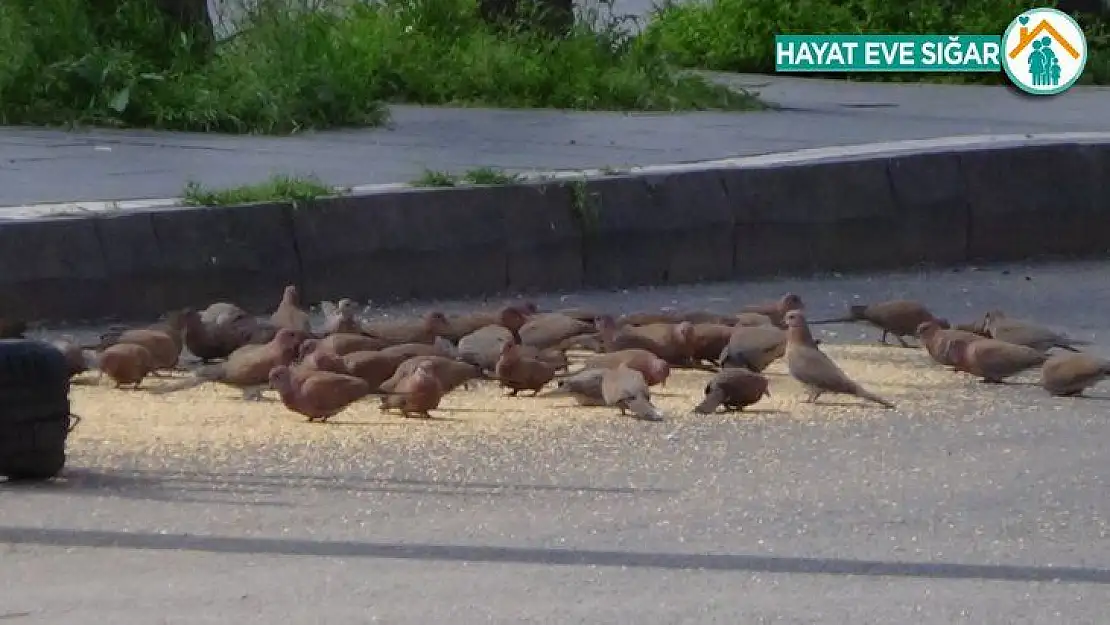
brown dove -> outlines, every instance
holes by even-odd
[[[327,371],[335,373],[348,374],[348,370],[344,358],[326,351],[317,350],[304,357],[301,361],[291,368],[301,371],[309,372],[322,371]]]
[[[264,322],[248,315],[234,316],[230,314],[217,314],[212,317],[215,321],[205,322],[202,314],[192,310],[188,310],[183,313],[184,323],[184,342],[190,353],[205,362],[227,358],[233,352],[243,346],[264,344],[272,340],[278,329],[268,322]]]
[[[670,374],[670,367],[668,363],[651,352],[643,349],[626,349],[593,356],[584,361],[583,367],[579,372],[590,369],[602,369],[615,368],[623,364],[640,372],[649,386],[661,385],[665,383]]]
[[[1041,365],[1047,360],[1047,356],[1041,351],[1025,346],[994,339],[983,338],[973,342],[953,341],[948,345],[948,358],[955,363],[955,369],[981,378],[984,383],[1002,383],[1004,379]]]
[[[750,305],[742,308],[740,313],[755,313],[763,315],[769,318],[773,324],[782,327],[784,324],[784,315],[791,310],[804,310],[805,306],[801,298],[797,295],[793,293],[786,293],[779,300],[772,302],[766,302]]]
[[[432,311],[425,314],[421,319],[415,320],[362,322],[362,332],[369,336],[381,339],[391,344],[416,343],[423,343],[432,344],[436,338],[449,334],[451,329],[446,317],[441,311]]]
[[[1079,396],[1088,388],[1096,384],[1110,375],[1110,360],[1085,353],[1066,353],[1052,356],[1043,364],[1041,375],[1041,386],[1053,396]]]
[[[299,295],[296,286],[290,284],[284,288],[281,300],[277,308],[270,318],[270,323],[279,328],[284,328],[311,334],[311,326],[309,314],[300,307]]]
[[[381,398],[381,406],[383,410],[398,409],[405,418],[415,415],[425,418],[431,418],[430,411],[438,408],[444,393],[444,389],[436,375],[432,372],[430,364],[425,362],[417,365],[412,371],[403,377],[389,393]]]
[[[472,380],[482,378],[482,372],[475,366],[449,358],[440,356],[421,356],[405,360],[388,380],[380,385],[380,390],[387,393],[394,391],[401,380],[408,376],[419,367],[423,367],[440,382],[444,394],[449,393]]]
[[[743,368],[755,373],[761,373],[776,360],[784,356],[787,342],[786,332],[773,325],[761,326],[737,326],[733,329],[728,342],[718,357],[718,361],[723,368]]]
[[[358,334],[362,331],[358,317],[358,306],[352,299],[344,298],[333,304],[329,302],[321,302],[320,307],[324,317],[321,333],[325,336],[337,333]]]
[[[602,390],[602,381],[607,368],[586,368],[556,381],[556,387],[540,394],[541,397],[556,397],[569,396],[574,398],[580,406],[606,406]]]
[[[394,353],[390,354],[383,351],[355,351],[341,357],[347,373],[365,380],[375,392],[388,380],[394,375],[400,365],[414,356],[406,356],[400,353]]]
[[[937,363],[948,366],[955,367],[956,363],[949,357],[949,345],[955,341],[971,342],[985,338],[981,335],[967,331],[955,329],[944,329],[935,321],[926,321],[918,326],[917,335],[931,358]]]
[[[658,408],[652,403],[649,388],[642,374],[626,365],[622,364],[616,368],[605,369],[602,376],[602,396],[606,405],[618,407],[623,416],[630,411],[634,417],[642,420],[657,421],[663,420],[664,416]]]
[[[420,356],[430,356],[435,355],[449,357],[457,357],[457,348],[448,340],[442,337],[436,337],[432,344],[420,343],[405,343],[381,348],[379,352],[392,356],[398,356],[402,357],[402,361],[409,358]]]
[[[359,334],[335,333],[320,339],[306,339],[302,346],[302,357],[308,353],[317,350],[326,351],[341,356],[357,351],[376,351],[391,345],[388,341]]]
[[[604,351],[609,352],[635,348],[648,350],[672,365],[692,365],[693,345],[693,325],[685,322],[677,324],[661,323],[617,328],[614,320],[606,314],[595,320],[603,343]]]
[[[501,355],[494,369],[495,375],[501,386],[510,389],[509,396],[516,396],[521,390],[530,390],[534,396],[548,383],[555,378],[556,369],[550,365],[537,359],[523,355],[519,345],[515,343],[506,343],[502,348]]]
[[[789,373],[807,389],[808,395],[803,401],[807,403],[815,403],[822,394],[828,393],[849,394],[874,402],[888,408],[895,408],[894,404],[864,388],[846,375],[827,355],[818,349],[809,330],[804,314],[798,310],[791,310],[784,315],[784,320],[787,326],[787,342],[785,357]]]
[[[124,331],[115,338],[115,344],[127,343],[141,345],[148,351],[151,358],[152,368],[151,373],[161,370],[171,370],[177,367],[180,352],[177,344],[170,335],[161,331],[142,328]]]
[[[153,369],[153,359],[149,351],[139,343],[117,343],[106,348],[98,353],[90,351],[85,352],[91,362],[103,375],[107,375],[115,384],[116,389],[129,384],[134,389],[138,389],[142,381]]]
[[[577,308],[565,308],[554,312],[589,324],[593,324],[594,319],[604,313],[595,309],[575,307]]]
[[[271,370],[268,376],[270,385],[278,392],[284,405],[290,410],[306,417],[309,422],[319,421],[324,422],[344,410],[351,404],[369,394],[371,388],[364,380],[348,375],[326,371],[314,371],[295,381],[290,366],[280,365]]]
[[[281,365],[291,365],[296,357],[303,334],[284,328],[276,333],[272,341],[263,345],[245,345],[229,355],[225,362],[202,366],[195,370],[192,377],[151,390],[150,393],[163,394],[191,388],[207,382],[216,382],[241,389],[244,399],[261,399],[261,391],[269,385],[269,372],[274,368]]]
[[[914,300],[898,299],[863,305],[853,305],[849,307],[848,315],[841,318],[813,322],[812,325],[836,323],[867,322],[883,331],[879,342],[886,345],[888,334],[893,335],[902,347],[911,347],[904,340],[904,336],[915,336],[919,325],[928,321],[935,321],[943,328],[950,327],[947,321],[936,317],[922,304]]]
[[[622,316],[615,321],[618,327],[629,325],[638,326],[659,323],[677,324],[684,321],[694,324],[712,324],[735,325],[739,319],[734,315],[725,315],[708,311],[659,311],[661,312],[631,313]]]
[[[1055,347],[1074,352],[1080,351],[1074,346],[1090,344],[1086,341],[1074,339],[1039,325],[1024,321],[1008,318],[1000,311],[995,310],[987,313],[984,318],[984,327],[987,333],[991,338],[1029,347],[1043,352]]]
[[[444,336],[452,341],[457,342],[466,336],[480,329],[493,325],[499,325],[513,332],[517,332],[527,322],[529,317],[537,311],[535,304],[528,302],[507,305],[494,312],[475,312],[470,314],[447,317],[451,329]]]
[[[593,332],[595,329],[594,325],[559,313],[543,313],[532,316],[519,330],[520,344],[534,347],[541,350],[560,346],[564,341],[582,334]]]
[[[693,323],[693,328],[691,340],[692,344],[692,354],[695,362],[707,361],[717,364],[723,351],[730,342],[734,330],[733,326],[715,323]]]
[[[770,317],[764,314],[751,312],[742,312],[735,315],[735,321],[731,324],[735,327],[754,327],[771,325],[775,325]]]
[[[745,369],[725,369],[714,375],[704,388],[704,400],[693,409],[697,414],[712,414],[721,404],[729,411],[741,411],[746,407],[756,403],[765,396],[770,397],[767,378],[757,373],[751,372]]]
[[[489,325],[469,334],[459,341],[457,352],[459,358],[465,362],[481,367],[483,371],[493,371],[499,358],[504,344],[515,341],[512,332],[501,325]],[[564,350],[558,348],[540,349],[530,346],[520,345],[521,354],[547,363],[557,369],[564,369],[569,363]]]

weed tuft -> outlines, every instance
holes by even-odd
[[[230,206],[266,202],[290,202],[298,204],[322,197],[333,196],[339,194],[338,190],[323,183],[314,177],[273,176],[266,181],[258,184],[218,189],[207,188],[196,182],[190,182],[186,185],[183,195],[184,204],[192,206]]]

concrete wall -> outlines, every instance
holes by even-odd
[[[1110,251],[1110,143],[1059,142],[1050,144],[986,146],[790,159],[756,157],[734,164],[664,168],[634,174],[489,187],[389,190],[304,203],[147,210],[0,222],[0,314],[31,319],[67,320],[155,316],[171,308],[228,299],[260,311],[272,308],[283,284],[298,284],[307,302],[343,297],[378,300],[443,297],[752,278],[771,274],[892,268],[916,264],[1011,260],[1043,255],[1097,255]]]

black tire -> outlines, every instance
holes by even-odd
[[[44,342],[29,340],[0,340],[0,477],[6,477],[10,480],[45,480],[58,476],[66,462],[65,448],[71,424],[68,369],[63,355],[59,350]]]

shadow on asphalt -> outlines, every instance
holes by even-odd
[[[112,472],[90,471],[76,468],[67,470],[62,480],[30,484],[0,484],[0,491],[46,493],[118,497],[128,499],[191,503],[219,503],[245,505],[294,506],[279,500],[293,489],[321,490],[360,493],[380,493],[471,496],[480,494],[501,495],[517,492],[547,492],[569,494],[579,493],[625,495],[672,494],[679,491],[669,489],[604,487],[432,480],[389,478],[354,478],[347,476],[276,474],[252,474],[237,472],[172,472],[153,470],[128,470]]]
[[[0,542],[18,545],[30,544],[59,547],[118,548],[148,550],[182,550],[229,554],[260,554],[326,557],[358,557],[426,561],[577,566],[601,566],[733,572],[781,573],[948,579],[967,579],[1020,582],[1110,583],[1110,570],[1093,568],[900,562],[746,555],[658,553],[455,545],[407,544],[222,537],[106,531],[0,527]]]

